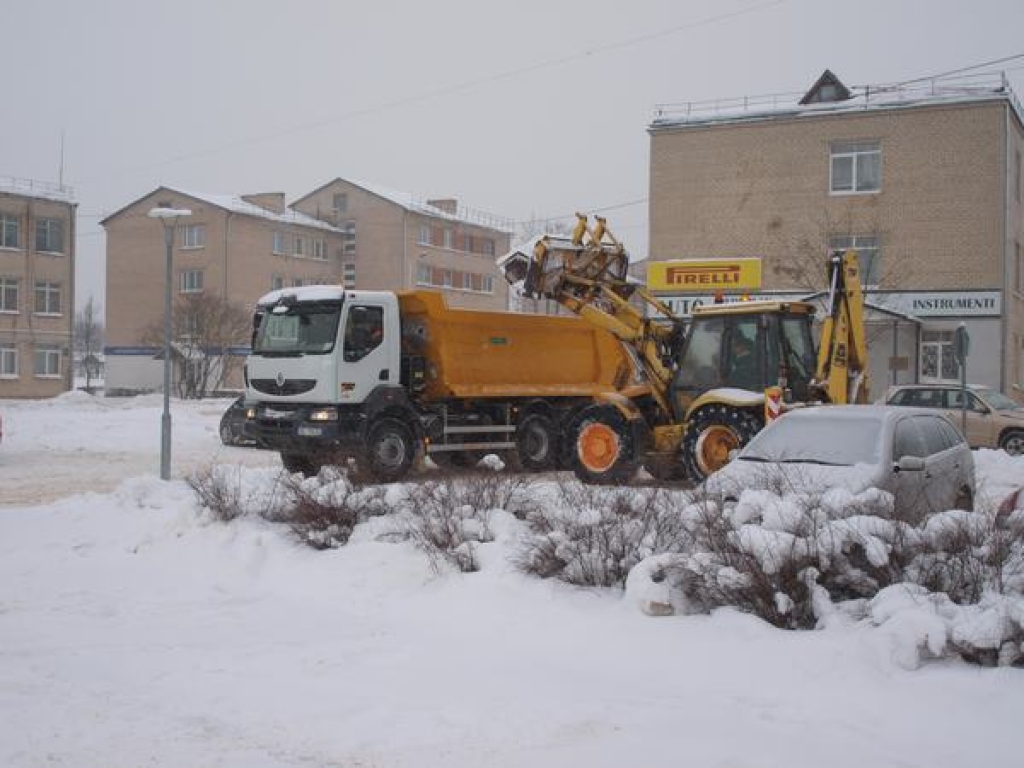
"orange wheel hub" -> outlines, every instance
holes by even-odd
[[[696,443],[695,450],[695,457],[697,465],[705,475],[710,474],[728,463],[730,451],[740,447],[740,440],[736,433],[728,427],[719,425],[713,425],[702,431]]]
[[[615,430],[604,423],[596,422],[587,425],[579,432],[577,443],[579,455],[582,464],[589,470],[593,472],[605,472],[613,466],[618,458],[621,449],[619,436]]]

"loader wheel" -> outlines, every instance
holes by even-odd
[[[322,464],[316,460],[311,456],[303,454],[291,453],[281,453],[280,456],[284,469],[291,474],[300,473],[305,477],[315,477],[319,472]]]
[[[358,467],[361,472],[380,482],[393,482],[402,478],[412,466],[415,455],[415,445],[412,432],[406,425],[394,419],[387,418],[380,421],[370,429],[365,450],[357,458]]]
[[[554,421],[549,417],[539,412],[526,416],[518,426],[516,432],[516,454],[518,463],[524,470],[532,472],[544,472],[555,468],[558,455],[558,430]]]
[[[628,482],[636,472],[637,463],[633,457],[634,451],[633,441],[627,420],[618,410],[611,406],[590,406],[582,411],[574,420],[570,431],[572,452],[570,457],[575,475],[582,482],[596,484],[615,484]]]
[[[728,463],[730,450],[742,448],[763,426],[761,420],[750,411],[726,405],[717,404],[702,408],[690,419],[682,445],[683,457],[689,476],[698,482]]]

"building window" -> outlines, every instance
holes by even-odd
[[[417,267],[416,284],[426,286],[431,284],[431,275],[432,271],[430,265],[421,263]]]
[[[287,253],[286,238],[285,233],[276,230],[273,234],[273,253],[277,255],[283,255]]]
[[[7,214],[0,214],[0,247],[7,248],[20,248],[20,222],[18,218]]]
[[[473,290],[473,277],[472,273],[467,272],[465,273],[461,273],[461,287],[466,290]]]
[[[343,279],[343,287],[350,289],[354,289],[356,286],[356,265],[353,263],[344,263],[342,271]]]
[[[0,343],[0,378],[18,378],[18,370],[17,349],[15,345],[11,343]]]
[[[182,225],[182,248],[191,249],[203,248],[205,245],[205,225],[200,224]]]
[[[1021,194],[1022,159],[1021,152],[1018,149],[1015,154],[1015,198],[1018,203],[1021,202],[1022,197]]]
[[[831,144],[830,189],[832,193],[841,194],[876,192],[880,190],[881,152],[879,141],[868,142],[840,142]]]
[[[347,193],[335,193],[333,196],[332,205],[334,212],[339,213],[343,213],[347,211]]]
[[[420,224],[418,230],[418,244],[425,245],[431,245],[431,227],[426,224]]]
[[[492,294],[494,293],[494,277],[486,274],[483,278],[483,290],[485,293]]]
[[[495,252],[495,245],[494,240],[488,238],[482,240],[481,247],[482,245],[481,252],[486,256],[493,256]]]
[[[57,378],[60,374],[60,361],[61,357],[60,348],[55,346],[38,346],[35,350],[35,376],[43,378]]]
[[[285,281],[283,277],[279,275],[273,275],[271,281],[271,290],[282,290],[285,286]]]
[[[203,332],[203,324],[201,315],[191,312],[186,314],[183,319],[183,330],[185,339],[195,339],[201,336]]]
[[[302,278],[294,278],[293,283],[293,287],[301,287],[305,284]]]
[[[954,330],[923,330],[921,337],[920,364],[921,379],[929,381],[947,381],[954,382],[959,379],[959,368],[954,353]]]
[[[440,270],[440,287],[451,288],[453,284],[453,278],[451,270]]]
[[[449,228],[445,228],[443,231],[443,246],[448,249],[452,249],[454,246],[454,234],[453,230]]]
[[[4,277],[0,276],[0,312],[15,313],[19,311],[18,307],[19,299],[19,281],[11,277]]]
[[[319,239],[314,239],[312,242],[312,255],[314,259],[326,261],[327,257],[327,244],[325,240]]]
[[[304,255],[305,247],[304,237],[296,235],[294,239],[294,248],[293,252],[295,256],[300,256]]]
[[[35,282],[35,313],[41,315],[61,315],[60,283],[42,281]]]
[[[181,293],[198,293],[203,291],[203,270],[185,270],[180,273],[180,281],[179,288]]]
[[[40,252],[63,253],[64,249],[64,224],[62,220],[51,218],[39,218],[36,222],[36,240],[35,249]]]
[[[1017,292],[1024,295],[1024,255],[1020,243],[1015,243],[1015,262],[1016,274],[1015,287]]]
[[[861,285],[867,287],[876,287],[880,285],[881,275],[881,259],[879,245],[879,237],[875,235],[862,235],[858,236],[834,236],[829,239],[829,250],[845,252],[852,249],[857,252]]]

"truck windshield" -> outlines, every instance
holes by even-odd
[[[258,316],[258,327],[254,336],[253,353],[271,356],[281,356],[311,354],[328,354],[334,349],[341,310],[341,302],[307,302],[290,305],[286,308],[282,305],[261,312]]]

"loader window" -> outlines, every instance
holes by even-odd
[[[691,327],[690,333],[677,375],[676,387],[685,390],[700,392],[720,386],[722,382],[720,361],[724,329],[724,323],[721,317],[695,320]]]
[[[383,339],[383,307],[355,305],[350,308],[345,330],[344,347],[344,361],[349,362],[354,362],[362,359],[381,344]]]

